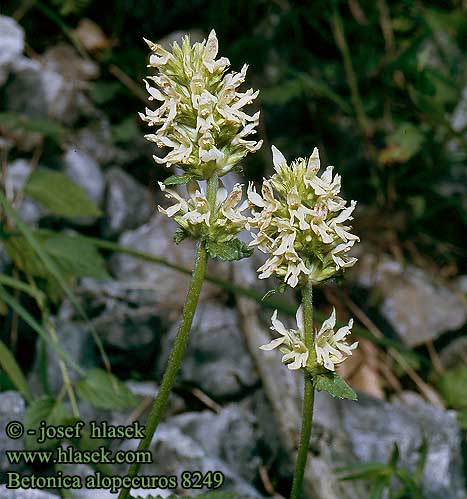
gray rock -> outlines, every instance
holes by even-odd
[[[146,189],[130,176],[119,168],[112,168],[105,173],[107,189],[105,205],[106,211],[106,230],[109,235],[116,235],[128,229],[134,229],[148,221],[155,208],[151,204],[149,193]]]
[[[59,496],[45,491],[32,489],[7,489],[5,485],[0,485],[0,497],[3,499],[57,499]]]
[[[179,381],[195,385],[208,394],[216,399],[233,397],[254,386],[258,381],[258,375],[252,359],[248,352],[243,334],[240,328],[240,318],[235,310],[214,302],[208,302],[198,306],[193,322],[189,345],[179,375]],[[164,369],[176,335],[179,327],[175,324],[163,341],[161,359],[159,366],[160,372]]]
[[[94,329],[102,341],[106,349],[110,348],[113,366],[127,366],[129,356],[140,371],[152,371],[162,335],[167,331],[168,325],[158,314],[153,302],[149,304],[141,302],[139,293],[128,286],[115,280],[100,281],[90,278],[81,279],[78,290],[83,305],[92,321]],[[69,301],[65,299],[59,312],[60,320],[65,323],[79,323],[81,318]]]
[[[187,470],[201,471],[203,474],[209,471],[220,471],[225,475],[225,480],[222,486],[223,491],[235,491],[241,494],[242,499],[256,499],[262,497],[255,489],[240,477],[223,461],[208,454],[197,441],[184,433],[177,427],[169,423],[164,423],[159,426],[150,447],[153,456],[157,456],[153,463],[142,465],[140,473],[144,475],[176,475],[180,486],[182,473]],[[135,449],[138,441],[129,440],[122,443],[122,450]],[[180,491],[184,490],[179,486]]]
[[[26,197],[21,193],[26,183],[29,176],[33,170],[33,165],[25,159],[18,159],[8,165],[5,180],[5,192],[9,200],[15,200],[15,206],[23,221],[29,224],[33,225],[38,222],[41,217],[44,213],[44,210],[30,198]]]
[[[343,401],[337,402],[344,434],[350,441],[353,452],[359,461],[365,462],[374,460],[384,462],[388,460],[395,442],[398,444],[401,456],[400,465],[412,472],[419,458],[419,449],[425,437],[428,443],[428,453],[422,480],[424,496],[433,499],[463,499],[467,497],[462,466],[460,429],[454,411],[445,411],[416,398],[412,398],[409,405],[391,404],[361,395],[358,402]]]
[[[258,476],[258,469],[261,463],[261,458],[259,457],[258,442],[257,420],[253,414],[240,405],[236,404],[231,404],[223,408],[218,414],[208,411],[184,413],[169,420],[171,424],[181,429],[181,431],[198,442],[209,456],[215,456],[223,461],[248,483],[252,483]]]
[[[14,79],[8,86],[6,90],[8,110],[26,114],[33,117],[46,117],[58,120],[67,124],[73,123],[80,113],[76,104],[77,100],[78,89],[74,81],[68,80],[60,74],[54,71],[46,69],[41,62],[23,57],[16,62],[13,69]]]
[[[0,448],[3,451],[6,449],[11,450],[23,450],[24,446],[23,439],[12,439],[8,438],[4,430],[7,424],[13,421],[23,422],[25,411],[25,402],[23,398],[18,392],[12,391],[8,391],[0,393]],[[18,468],[15,464],[13,467],[9,462],[5,453],[1,452],[0,455],[0,471],[15,470]]]
[[[437,280],[422,269],[409,265],[405,269],[397,262],[387,257],[377,260],[374,255],[367,253],[360,258],[359,263],[352,275],[356,276],[357,282],[364,287],[376,287],[383,297],[381,312],[408,346],[416,346],[437,338],[444,332],[458,329],[467,321],[467,306],[465,300],[445,283]]]
[[[90,156],[86,153],[76,148],[71,148],[66,151],[64,158],[65,172],[68,177],[84,189],[98,208],[102,205],[105,185],[104,176],[97,162]]]
[[[126,287],[129,300],[139,306],[150,306],[154,309],[154,303],[158,312],[164,311],[164,318],[171,320],[177,320],[184,303],[190,280],[190,276],[174,269],[125,254],[119,254],[112,257],[110,263],[112,271],[119,283],[113,287],[114,293],[121,296],[122,292]],[[192,268],[195,252],[195,245],[193,241],[188,239],[184,241],[179,245],[174,244],[173,235],[177,224],[163,214],[155,213],[150,222],[133,231],[124,232],[119,239],[119,244],[164,259],[168,262],[188,269]],[[209,273],[228,279],[230,267],[226,262],[210,262]],[[201,301],[220,294],[219,289],[208,282],[204,282],[200,299]]]
[[[24,49],[24,30],[14,19],[6,16],[0,16],[0,85],[3,85],[7,79],[9,72],[11,66],[14,62],[22,53]]]

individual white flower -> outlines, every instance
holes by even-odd
[[[358,346],[358,341],[350,345],[345,341],[345,337],[350,334],[354,319],[350,319],[348,325],[342,327],[335,332],[334,331],[336,320],[336,315],[334,307],[331,315],[328,319],[324,321],[321,328],[315,338],[315,349],[318,363],[322,365],[327,369],[333,371],[335,370],[335,365],[341,363],[347,358],[352,355],[352,351]]]
[[[359,238],[351,232],[350,223],[356,204],[353,200],[349,205],[339,195],[341,180],[339,175],[333,175],[333,167],[328,167],[322,175],[318,175],[320,164],[319,154],[316,147],[308,160],[300,158],[288,165],[286,160],[280,151],[272,145],[272,151],[275,173],[270,179],[264,180],[260,195],[250,183],[247,194],[253,216],[248,219],[247,229],[255,231],[250,246],[256,246],[263,252],[269,255],[269,259],[258,269],[260,279],[274,275],[292,287],[309,282],[315,283],[326,279],[342,269],[351,267],[357,259],[345,255]]]
[[[229,195],[220,180],[216,196],[215,207],[211,210],[206,194],[198,182],[192,181],[186,187],[190,198],[186,200],[175,191],[166,187],[163,183],[159,183],[161,189],[167,198],[175,200],[175,204],[167,208],[158,206],[159,211],[174,219],[186,232],[196,238],[201,237],[214,239],[219,242],[228,241],[244,228],[247,218],[241,214],[247,207],[246,201],[241,204],[242,192],[242,184],[236,184]]]
[[[281,337],[273,339],[270,343],[260,346],[260,349],[268,351],[277,348],[283,353],[282,362],[286,364],[289,369],[294,370],[306,367],[309,356],[309,351],[304,343],[304,331],[302,307],[299,307],[296,314],[297,329],[286,329],[282,322],[277,319],[277,309],[273,314],[271,319],[272,325],[270,329],[277,332]]]
[[[263,141],[248,140],[244,138],[255,133],[259,119],[259,112],[249,116],[242,108],[253,102],[259,93],[250,89],[243,92],[238,92],[238,87],[244,82],[248,65],[244,65],[239,73],[225,73],[230,62],[224,57],[216,60],[218,49],[218,42],[213,29],[207,40],[190,46],[189,37],[185,37],[181,47],[174,42],[171,53],[158,45],[146,40],[152,52],[148,66],[156,68],[160,73],[156,76],[151,76],[144,80],[149,96],[149,100],[159,102],[160,106],[155,110],[146,108],[145,113],[140,113],[141,118],[150,125],[158,128],[156,132],[145,136],[159,146],[171,149],[164,158],[154,157],[155,161],[168,167],[174,163],[196,178],[202,179],[209,178],[215,171],[220,177],[234,168],[248,153],[258,151]]]

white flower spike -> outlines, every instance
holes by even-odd
[[[277,319],[277,309],[273,314],[271,319],[272,325],[270,329],[279,333],[280,337],[272,340],[270,343],[260,346],[260,349],[268,351],[278,348],[283,353],[282,362],[286,364],[289,369],[294,370],[307,367],[309,352],[304,343],[304,331],[302,310],[301,306],[296,312],[297,329],[286,329],[282,322]]]
[[[209,237],[219,242],[225,242],[230,240],[244,228],[247,220],[241,213],[248,207],[245,202],[240,204],[242,196],[242,184],[236,184],[229,195],[220,180],[214,210],[211,210],[205,193],[197,181],[193,181],[186,185],[190,199],[186,200],[175,191],[166,187],[163,183],[158,183],[167,198],[175,200],[175,204],[167,208],[158,206],[159,211],[174,219],[185,232],[195,238]]]
[[[358,341],[350,345],[345,341],[345,337],[350,334],[354,319],[350,319],[348,325],[341,328],[334,332],[336,317],[335,308],[328,319],[324,321],[320,330],[315,337],[315,347],[318,363],[322,365],[328,370],[335,371],[335,365],[341,363],[347,358],[352,355],[352,351],[358,347]]]
[[[345,255],[360,238],[352,233],[350,223],[356,204],[353,200],[349,205],[339,195],[341,180],[339,175],[333,175],[333,167],[328,167],[322,175],[318,176],[320,165],[318,149],[314,148],[313,152],[308,160],[300,158],[288,165],[286,159],[276,147],[272,145],[272,151],[275,173],[269,180],[264,180],[260,195],[250,183],[247,192],[253,217],[248,219],[247,229],[256,231],[251,246],[256,246],[270,258],[258,269],[260,279],[274,275],[290,286],[304,285],[308,282],[317,283],[329,278],[340,270],[354,265],[357,259]]]
[[[160,106],[155,111],[148,108],[140,116],[149,126],[158,128],[156,132],[145,136],[149,140],[154,142],[159,146],[171,149],[165,157],[161,158],[154,156],[155,161],[168,167],[175,164],[196,178],[203,179],[209,178],[214,173],[222,176],[237,166],[241,159],[251,152],[255,152],[262,146],[262,141],[245,140],[245,137],[255,133],[255,128],[258,124],[259,112],[251,116],[241,109],[252,102],[259,94],[251,89],[239,93],[238,88],[245,80],[247,65],[244,65],[240,73],[226,73],[230,61],[224,57],[216,60],[218,49],[218,40],[213,29],[206,40],[191,46],[188,35],[184,38],[181,48],[174,42],[171,53],[159,45],[146,40],[152,52],[149,62],[149,66],[157,69],[159,73],[144,80],[151,101],[159,102]]]

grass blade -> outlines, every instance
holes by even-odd
[[[12,383],[28,402],[32,402],[32,396],[26,379],[14,356],[5,344],[0,339],[0,365],[7,375]]]
[[[32,329],[38,333],[40,337],[54,348],[59,356],[81,375],[84,375],[84,371],[79,367],[66,351],[62,349],[58,342],[53,342],[47,332],[25,308],[11,295],[10,295],[0,283],[0,298],[4,300],[11,308],[17,312],[17,313]]]
[[[5,274],[0,274],[0,284],[10,287],[14,288],[27,294],[39,301],[45,300],[45,294],[38,289],[18,279],[12,277]]]

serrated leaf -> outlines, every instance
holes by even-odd
[[[185,239],[189,236],[189,233],[182,228],[180,227],[178,227],[175,231],[173,238],[174,242],[178,245],[179,244]]]
[[[29,405],[26,411],[24,419],[24,424],[26,431],[26,444],[28,449],[48,448],[57,446],[60,441],[59,439],[49,439],[40,444],[36,441],[39,435],[38,429],[41,421],[46,421],[46,425],[64,425],[73,417],[68,410],[62,403],[57,401],[51,397],[44,396],[37,399]],[[35,435],[29,435],[27,432],[28,429],[36,431]]]
[[[220,260],[229,261],[239,260],[251,256],[253,250],[247,246],[244,242],[237,238],[231,240],[226,242],[220,243],[216,241],[207,239],[206,244],[206,249],[211,258],[219,258]]]
[[[465,365],[449,370],[442,374],[438,380],[436,385],[439,391],[450,407],[457,409],[467,409],[467,366]]]
[[[62,173],[47,169],[33,171],[29,177],[24,189],[25,193],[55,215],[71,218],[93,216],[98,216],[102,214],[97,208],[84,190]]]
[[[124,409],[136,406],[138,402],[137,397],[119,380],[113,375],[99,368],[93,368],[88,371],[83,379],[78,382],[76,386],[77,392],[81,399],[85,400],[95,407],[103,409]]]
[[[185,174],[183,175],[173,175],[164,180],[164,185],[168,186],[172,185],[176,185],[185,184],[189,182],[194,179],[193,175]]]
[[[330,373],[318,374],[313,377],[313,383],[316,390],[321,391],[325,391],[334,397],[344,399],[357,400],[357,394],[337,373],[333,372],[328,372]]]

